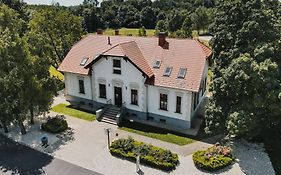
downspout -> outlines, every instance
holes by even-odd
[[[94,105],[93,94],[94,96],[93,91],[93,87],[92,74],[92,68],[90,68],[90,78],[91,84],[90,82],[91,86],[91,97],[93,105],[93,109],[94,107]]]

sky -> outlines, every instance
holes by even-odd
[[[51,5],[53,1],[54,2],[59,2],[60,5],[65,6],[78,5],[82,3],[84,1],[82,0],[24,0],[24,2],[26,2],[28,4],[42,4]]]

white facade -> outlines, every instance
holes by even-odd
[[[65,80],[65,89],[66,95],[68,95],[85,99],[92,100],[92,88],[91,83],[90,76],[81,75],[77,74],[70,73],[66,73],[64,74]],[[85,94],[79,92],[79,79],[84,81]]]
[[[191,92],[173,89],[154,86],[148,86],[148,112],[172,118],[183,120],[190,121],[191,103],[192,94]],[[160,107],[160,93],[163,93],[168,95],[168,101],[167,110],[161,110]],[[181,97],[181,113],[176,113],[176,99],[177,95]]]
[[[91,102],[96,102],[104,105],[110,101],[114,106],[115,102],[115,96],[114,87],[120,87],[122,90],[122,103],[125,104],[126,108],[138,112],[157,115],[162,119],[166,117],[177,122],[186,121],[189,129],[193,116],[202,100],[205,95],[202,88],[198,96],[198,104],[194,109],[195,97],[195,93],[188,91],[169,88],[155,86],[149,85],[145,85],[146,78],[141,71],[136,68],[131,62],[120,57],[103,57],[93,64],[92,69],[91,76],[85,76],[77,74],[65,73],[65,78],[66,94],[75,97],[86,99]],[[168,99],[167,106],[167,110],[160,109],[160,93],[167,94]],[[113,74],[113,60],[115,59],[121,61],[121,74]],[[131,89],[137,90],[138,96],[138,104],[136,105],[131,104]],[[104,84],[106,88],[106,98],[100,98],[100,93],[99,84]],[[202,86],[208,75],[208,62],[206,62],[202,76]],[[85,93],[83,94],[79,93],[79,78],[84,80]],[[181,97],[181,108],[180,113],[176,112],[176,100],[177,96]]]
[[[100,103],[106,103],[107,100],[111,100],[112,104],[115,104],[114,91],[114,87],[122,87],[122,102],[125,103],[126,108],[131,109],[137,111],[146,112],[146,88],[144,83],[146,79],[138,69],[127,60],[126,62],[123,58],[115,57],[109,57],[108,59],[102,58],[97,62],[93,65],[92,74],[93,92],[93,100]],[[121,60],[121,75],[117,74],[113,74],[113,59]],[[131,105],[131,89],[137,90],[138,94],[138,105]],[[99,98],[99,84],[106,84],[106,99]]]

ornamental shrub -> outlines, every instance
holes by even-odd
[[[110,148],[110,153],[115,156],[125,158],[132,161],[136,161],[138,154],[140,154],[140,159],[141,163],[148,165],[152,167],[158,168],[162,170],[169,171],[175,169],[179,162],[178,157],[178,155],[173,153],[169,150],[167,150],[140,142],[136,141],[130,137],[127,139],[119,139],[112,142]]]
[[[219,145],[215,145],[215,146],[209,148],[205,150],[201,150],[194,153],[193,156],[193,161],[196,167],[201,168],[208,171],[215,171],[223,168],[233,163],[235,159],[233,155],[232,154],[232,150],[228,147]]]
[[[42,124],[41,127],[42,130],[52,133],[59,133],[65,131],[68,127],[67,121],[62,117],[56,116],[56,117],[48,119],[47,122]]]

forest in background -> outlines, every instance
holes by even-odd
[[[192,36],[192,31],[195,30],[203,34],[208,32],[209,25],[212,23],[215,9],[217,4],[215,0],[158,0],[154,1],[148,0],[105,0],[100,3],[96,0],[84,0],[83,4],[76,6],[64,7],[66,6],[61,6],[57,3],[52,6],[42,5],[28,5],[23,3],[15,6],[23,6],[16,8],[21,8],[25,13],[24,15],[29,19],[35,11],[38,11],[51,8],[67,11],[72,14],[81,17],[84,31],[88,33],[93,33],[99,28],[104,29],[111,28],[109,29],[130,28],[156,29],[156,32],[166,32],[171,37],[187,38]],[[10,0],[2,0],[7,1],[13,2]]]

